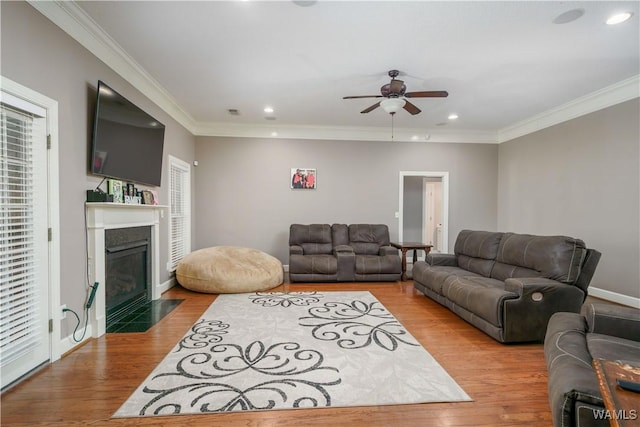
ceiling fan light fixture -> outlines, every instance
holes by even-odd
[[[380,102],[380,107],[382,107],[384,111],[390,114],[396,114],[399,110],[403,108],[406,102],[404,99],[398,98],[388,98]]]

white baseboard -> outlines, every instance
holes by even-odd
[[[176,282],[176,281],[175,277],[173,277],[163,283],[159,284],[157,287],[160,295],[168,290],[174,286],[175,286]]]
[[[593,297],[628,306],[640,309],[640,298],[637,298],[602,289],[590,287],[589,286],[588,291],[589,295]]]
[[[60,354],[61,356],[71,351],[85,342],[92,338],[92,330],[90,322],[86,328],[86,332],[83,328],[79,328],[76,333],[77,338],[78,337],[82,336],[82,332],[85,332],[83,337],[79,342],[76,342],[72,334],[66,337],[61,338],[59,345]]]

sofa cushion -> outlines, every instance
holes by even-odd
[[[592,358],[595,359],[618,360],[625,362],[634,362],[640,365],[640,342],[603,334],[591,333],[586,334],[587,340],[587,345]]]
[[[338,262],[336,257],[329,255],[320,254],[314,255],[296,255],[294,254],[289,257],[290,266],[289,267],[289,271],[293,271],[297,274],[336,274]]]
[[[341,245],[348,246],[349,244],[349,232],[347,224],[333,224],[331,227],[332,237],[334,247],[335,246],[343,246]]]
[[[506,264],[501,262],[496,262],[493,267],[490,277],[495,278],[499,280],[505,280],[511,278],[530,278],[543,277],[543,273],[531,269],[510,264]]]
[[[353,224],[348,226],[349,234],[349,244],[353,247],[355,254],[374,255],[378,255],[380,247],[388,245],[390,244],[388,228],[387,225],[381,224]]]
[[[500,265],[492,270],[491,277],[500,280],[505,280],[511,277],[526,277],[534,271],[539,272],[539,276],[570,284],[577,280],[583,260],[586,254],[586,248],[583,240],[562,236],[536,236],[524,234],[505,233],[501,239],[496,260],[496,262],[524,268],[528,270],[516,269],[510,269]]]
[[[462,230],[457,237],[454,248],[454,252],[457,257],[459,266],[467,270],[484,276],[489,277],[496,257],[500,241],[503,233],[495,232],[482,231]]]
[[[504,326],[502,320],[503,300],[508,299],[514,299],[519,296],[515,293],[504,290],[504,282],[498,280],[480,276],[468,276],[456,276],[455,280],[445,280],[442,287],[442,293],[448,300],[480,317],[486,321],[496,326],[500,327]]]
[[[302,247],[305,255],[314,254],[331,254],[333,248],[331,227],[327,224],[313,224],[309,225],[295,224],[291,224],[290,229],[289,242],[290,246],[296,245]]]
[[[448,281],[454,281],[459,276],[472,276],[476,274],[458,267],[448,266],[431,266],[422,262],[418,262],[413,267],[412,274],[414,281],[418,282],[438,294],[443,295],[442,288],[444,283]]]
[[[355,260],[355,268],[356,274],[384,274],[401,273],[401,259],[397,256],[387,256],[365,255],[356,255]]]

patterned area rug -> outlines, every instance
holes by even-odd
[[[407,404],[433,402],[470,401],[469,397],[435,360],[370,292],[295,292],[291,293],[260,293],[219,295],[202,317],[113,416],[120,417],[206,413],[230,411]]]

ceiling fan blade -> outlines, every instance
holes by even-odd
[[[372,111],[380,106],[380,102],[376,103],[371,106],[360,112],[363,114],[366,113],[370,113],[368,112]]]
[[[352,99],[369,98],[379,98],[384,97],[381,95],[366,95],[362,96],[346,96],[341,99]]]
[[[392,79],[390,83],[389,89],[390,93],[400,93],[405,83],[401,80]]]
[[[445,91],[417,91],[415,92],[408,92],[404,94],[405,97],[410,98],[414,98],[435,97],[447,97],[449,92]]]
[[[406,100],[405,99],[405,104],[403,108],[408,112],[413,115],[419,114],[421,111],[418,107]]]

